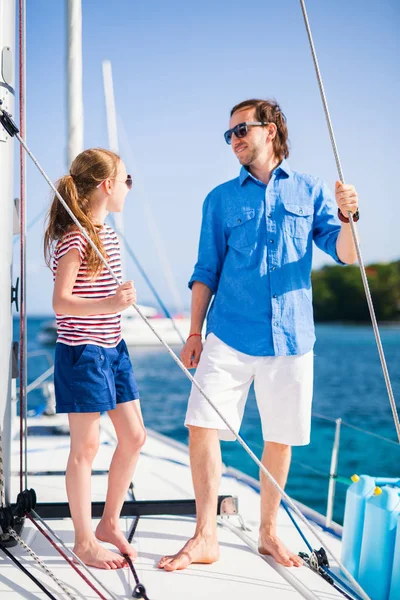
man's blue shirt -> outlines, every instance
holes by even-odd
[[[285,159],[274,171],[267,186],[255,178],[242,166],[239,177],[215,188],[207,197],[204,203],[198,258],[189,286],[198,281],[207,285],[215,294],[207,319],[207,334],[212,332],[228,345],[244,353],[257,356],[272,356],[304,354],[312,349],[315,341],[311,286],[312,242],[341,264],[336,252],[336,242],[341,227],[337,215],[337,206],[331,192],[320,179],[291,170]]]

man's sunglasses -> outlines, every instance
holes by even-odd
[[[126,180],[119,180],[115,178],[111,178],[113,179],[120,182],[125,183],[129,191],[130,190],[131,190],[133,185],[133,181],[132,176],[128,174]],[[101,181],[96,187],[97,188],[99,188],[105,180]]]
[[[228,130],[224,133],[224,137],[227,144],[231,144],[232,138],[233,132],[237,138],[243,138],[247,135],[249,127],[258,126],[264,126],[268,124],[267,122],[243,122]]]

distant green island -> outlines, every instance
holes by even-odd
[[[362,281],[359,266],[350,265],[345,267],[337,266],[326,266],[312,273],[314,315],[316,322],[327,322],[336,321],[357,322],[361,323],[370,321],[369,312]],[[400,321],[400,260],[396,262],[372,264],[367,266],[366,271],[376,315],[378,321]]]

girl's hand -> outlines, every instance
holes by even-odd
[[[120,312],[124,310],[136,302],[136,292],[133,281],[127,281],[118,287],[116,292],[114,296],[110,299],[114,312]]]

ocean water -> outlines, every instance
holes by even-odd
[[[317,341],[315,347],[315,374],[312,431],[310,446],[294,448],[292,465],[286,490],[292,496],[325,515],[331,455],[335,429],[335,419],[342,418],[338,473],[345,481],[354,473],[400,478],[400,444],[396,444],[397,437],[374,336],[371,326],[347,326],[335,324],[317,326]],[[162,346],[152,348],[130,348],[131,356],[140,391],[143,414],[146,426],[182,442],[187,442],[187,431],[183,424],[190,383]],[[398,409],[400,413],[400,326],[381,326],[381,335]],[[256,454],[261,458],[262,446],[261,430],[253,390],[251,390],[246,408],[241,434]],[[222,442],[223,462],[257,478],[259,470],[237,442]],[[37,341],[37,334],[43,322],[43,318],[28,318],[28,352],[45,349],[54,357],[54,347],[44,347]],[[341,478],[337,484],[333,519],[342,523],[345,495],[347,485]],[[28,365],[28,383],[49,367],[45,356],[31,356]],[[29,395],[28,409],[35,413],[45,400],[39,390]],[[18,320],[14,321],[15,332],[14,339],[18,339]],[[373,435],[368,435],[358,429],[368,430]]]

